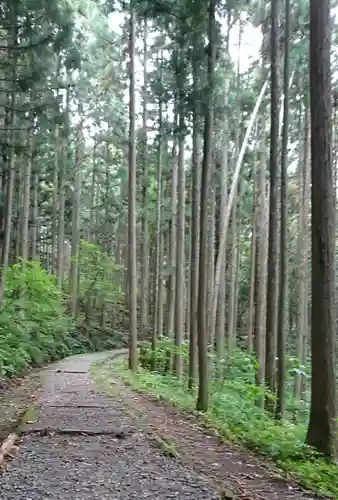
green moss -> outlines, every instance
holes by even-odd
[[[157,444],[159,448],[162,453],[163,454],[172,458],[176,458],[177,459],[179,458],[179,454],[176,443],[174,443],[171,439],[170,441],[164,437],[162,436],[157,432],[152,432],[152,436],[154,440]]]
[[[17,429],[19,433],[26,424],[34,423],[38,420],[39,412],[37,408],[33,406],[28,406],[22,415],[19,423]]]

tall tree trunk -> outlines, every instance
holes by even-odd
[[[21,242],[22,236],[23,214],[23,195],[24,191],[23,187],[25,162],[20,161],[19,157],[17,157],[16,166],[16,179],[14,183],[14,192],[18,194],[13,198],[13,214],[16,210],[16,224],[12,224],[17,227],[15,227],[15,234],[14,241],[15,245],[14,254],[15,260],[16,262],[21,255]],[[9,264],[10,262],[10,255],[9,257]]]
[[[235,336],[235,305],[236,283],[237,277],[236,273],[237,267],[237,200],[233,206],[232,214],[231,229],[231,254],[230,277],[229,298],[228,321],[228,350],[230,356],[232,354],[236,339]]]
[[[280,261],[279,280],[278,315],[277,342],[277,357],[278,361],[277,380],[277,393],[276,416],[279,420],[283,417],[285,409],[285,399],[286,355],[286,327],[285,323],[287,311],[286,302],[286,295],[288,283],[287,254],[287,180],[288,154],[288,137],[289,115],[289,48],[290,26],[290,0],[285,0],[285,31],[284,36],[285,40],[284,57],[284,104],[282,138],[281,173],[281,184],[280,207],[281,220],[280,225]]]
[[[38,225],[39,193],[39,174],[36,170],[33,175],[33,198],[32,202],[31,231],[31,260],[38,260],[38,249],[37,245],[38,241],[38,235],[39,229]]]
[[[303,365],[306,363],[308,350],[308,334],[309,326],[308,322],[309,288],[309,266],[308,262],[309,256],[309,242],[310,238],[309,229],[309,214],[311,191],[311,169],[310,165],[311,147],[311,132],[310,111],[308,105],[307,129],[305,139],[305,144],[306,148],[304,158],[303,185],[304,185],[303,204],[303,223],[304,233],[303,264],[303,277],[304,297],[303,312],[304,318],[302,322],[302,328],[303,334],[302,349],[300,353],[300,359]],[[301,393],[305,392],[305,378],[304,375],[301,379]]]
[[[142,206],[143,210],[142,215],[142,255],[141,282],[140,286],[141,290],[140,305],[140,337],[143,341],[146,337],[148,332],[148,326],[149,306],[148,302],[149,292],[149,241],[148,218],[148,145],[147,141],[148,97],[148,79],[147,72],[148,52],[147,35],[148,37],[147,22],[145,18],[144,22],[143,45],[143,111],[142,140],[142,165],[143,169],[142,188]]]
[[[8,138],[9,142],[8,151],[7,172],[6,208],[4,222],[4,232],[1,259],[0,274],[0,308],[2,308],[4,300],[5,284],[5,278],[8,266],[9,252],[10,248],[12,225],[12,215],[13,197],[15,174],[15,151],[14,147],[15,133],[15,119],[16,93],[13,87],[9,97],[10,109],[8,119]],[[14,87],[17,76],[17,46],[18,42],[17,37],[17,14],[15,4],[11,5],[11,26],[12,36],[11,45],[9,49],[9,55],[12,66],[11,76]]]
[[[33,157],[33,131],[31,128],[28,133],[27,148],[28,161],[25,164],[23,180],[23,215],[21,231],[22,231],[21,238],[21,248],[20,255],[24,261],[28,259],[29,239],[29,225],[30,203],[31,181],[31,177]]]
[[[177,377],[180,378],[182,371],[182,357],[180,352],[184,336],[184,320],[185,310],[184,299],[185,277],[184,264],[185,242],[185,164],[184,153],[185,143],[184,138],[185,134],[184,125],[184,104],[183,100],[184,96],[183,55],[182,47],[179,55],[181,72],[179,79],[179,148],[178,171],[177,210],[177,226],[176,249],[176,282],[174,332],[175,330],[175,345],[178,351],[175,355],[175,361],[174,370]]]
[[[259,387],[263,382],[265,374],[265,315],[266,285],[266,251],[268,236],[268,224],[266,220],[268,217],[268,205],[269,201],[266,196],[266,165],[267,161],[265,129],[266,122],[263,109],[261,128],[261,152],[259,160],[258,186],[259,192],[258,197],[259,213],[257,217],[257,222],[256,231],[257,235],[256,242],[256,256],[255,277],[254,300],[255,305],[254,326],[254,348],[258,366],[256,373],[256,383]]]
[[[240,188],[237,187],[233,203],[231,227],[231,255],[230,278],[229,306],[228,313],[228,352],[231,355],[236,342],[236,315],[235,311],[236,303],[237,264],[238,242],[239,235],[237,218],[238,220],[238,201],[240,194]],[[241,115],[240,108],[240,58],[239,56],[237,65],[236,86],[236,121],[235,144],[235,159],[239,156],[240,146]],[[238,45],[240,51],[242,35],[242,27],[240,27]],[[234,170],[236,165],[234,163]]]
[[[235,271],[236,275],[235,288],[235,293],[234,310],[233,312],[234,316],[233,320],[234,342],[233,347],[235,347],[237,342],[237,329],[239,322],[238,315],[239,303],[240,283],[240,279],[239,275],[240,271],[240,246],[241,224],[241,202],[242,198],[243,184],[240,182],[237,203],[237,226],[236,230],[237,234],[236,257],[236,266]]]
[[[191,215],[191,264],[190,287],[190,331],[189,354],[189,376],[188,385],[191,390],[197,375],[197,324],[198,302],[198,270],[199,248],[199,228],[200,206],[200,188],[201,178],[200,157],[199,122],[198,124],[199,110],[195,102],[193,113],[193,140],[192,163],[192,192]],[[197,87],[197,71],[195,67],[194,72],[194,82],[195,90]]]
[[[311,171],[310,166],[310,144],[311,130],[309,102],[307,95],[305,98],[305,121],[303,129],[303,154],[299,165],[300,176],[299,203],[300,207],[299,212],[297,251],[298,260],[296,272],[297,286],[296,313],[296,356],[300,363],[305,363],[305,344],[304,340],[307,335],[307,310],[308,282],[309,234],[309,230],[308,226],[309,220],[310,182]],[[302,382],[302,377],[300,373],[296,373],[294,383],[294,395],[297,401],[300,401]]]
[[[198,348],[199,376],[198,395],[196,407],[198,411],[207,411],[208,407],[208,368],[207,345],[208,334],[207,331],[208,324],[205,307],[207,295],[207,264],[208,260],[207,256],[208,246],[208,202],[209,184],[212,156],[213,130],[214,112],[213,104],[214,76],[216,52],[215,29],[215,11],[216,9],[215,0],[210,0],[208,6],[208,35],[209,39],[208,50],[207,83],[207,91],[205,113],[203,155],[201,185],[200,216],[200,238],[199,261],[198,311]]]
[[[191,278],[191,257],[192,253],[191,238],[191,223],[192,189],[192,169],[187,174],[187,180],[186,178],[185,188],[187,195],[186,205],[186,209],[187,216],[185,221],[185,225],[188,229],[185,236],[185,255],[186,253],[185,262],[185,289],[186,293],[185,310],[185,340],[190,340],[190,315],[191,301],[190,292],[191,284],[190,286]]]
[[[131,7],[130,12],[129,51],[129,169],[128,192],[128,258],[129,298],[129,367],[132,371],[136,371],[137,365],[137,286],[136,263],[136,122],[135,99],[135,43],[136,35],[135,31],[136,17],[135,11]]]
[[[228,170],[229,148],[229,113],[228,109],[229,103],[229,95],[230,77],[226,76],[224,84],[224,103],[225,111],[223,129],[223,137],[220,176],[221,195],[220,206],[220,214],[218,226],[219,228],[218,232],[220,233],[221,224],[221,220],[226,210],[228,195]],[[226,312],[226,250],[225,250],[221,265],[219,295],[218,299],[216,325],[216,366],[216,376],[220,378],[221,374],[220,367],[224,352],[226,320],[225,322]],[[225,47],[226,59],[229,65],[230,59],[229,46],[231,26],[231,10],[229,9],[227,13],[227,30],[225,42]],[[219,233],[219,238],[222,236]],[[217,255],[216,260],[217,263]]]
[[[103,247],[109,257],[112,251],[112,243],[109,239],[109,234],[111,231],[110,212],[109,195],[111,187],[110,187],[109,164],[109,142],[106,140],[105,145],[104,155],[105,171],[105,188],[103,198],[104,208],[105,206],[104,215],[104,225],[106,229],[103,238]],[[100,326],[105,329],[106,325],[106,304],[103,298],[100,305],[101,309],[101,313]],[[103,274],[103,279],[105,282],[108,278],[106,269],[104,269]],[[109,135],[109,129],[108,132]]]
[[[232,250],[231,254],[232,258],[231,269],[230,296],[228,322],[228,352],[231,354],[236,344],[236,335],[238,300],[237,292],[238,288],[239,252],[240,224],[241,181],[239,181],[236,195],[233,202],[232,225]],[[241,119],[241,109],[240,94],[241,90],[240,85],[241,80],[240,65],[240,59],[242,39],[243,29],[242,23],[240,22],[238,38],[238,50],[239,54],[237,64],[236,87],[236,121],[235,144],[235,159],[239,156],[240,152],[241,130],[242,126]],[[236,160],[234,163],[234,171],[236,167]]]
[[[275,392],[275,374],[277,311],[277,306],[278,250],[277,239],[278,217],[278,209],[277,205],[278,195],[278,147],[279,125],[279,80],[278,76],[279,72],[279,20],[280,0],[271,0],[271,34],[270,38],[271,50],[271,93],[270,146],[270,183],[269,224],[268,264],[267,289],[266,333],[266,359],[265,378],[267,387],[271,392]],[[266,409],[273,410],[274,402],[269,398],[266,399]]]
[[[177,176],[178,172],[177,155],[177,135],[176,131],[177,125],[177,100],[175,104],[173,127],[174,126],[174,132],[172,152],[172,175],[171,188],[172,186],[171,195],[171,218],[169,222],[170,241],[169,254],[169,266],[170,270],[168,286],[167,336],[173,335],[174,329],[175,294],[176,268],[176,241],[177,197]]]
[[[57,265],[57,279],[58,285],[61,289],[62,287],[64,279],[65,259],[65,253],[64,249],[65,241],[65,205],[66,195],[65,191],[66,185],[66,173],[67,153],[68,149],[67,146],[68,136],[70,132],[69,114],[70,92],[70,86],[67,87],[66,102],[66,115],[67,123],[65,129],[64,136],[62,139],[62,146],[60,145],[62,159],[59,164],[58,182],[59,186],[58,192],[59,194],[59,203],[58,226],[58,242]]]
[[[82,131],[83,121],[82,118],[78,126],[76,137],[76,151],[75,166],[73,191],[72,208],[72,229],[71,252],[71,258],[69,276],[70,310],[71,314],[75,319],[77,310],[78,290],[78,258],[80,239],[80,208],[81,186],[81,170],[83,142]]]
[[[97,179],[96,157],[97,153],[97,141],[95,140],[93,148],[92,165],[92,178],[91,193],[90,216],[89,241],[94,242],[95,240],[95,218],[96,202],[97,204],[96,197],[96,188],[95,190]]]
[[[161,229],[160,235],[159,258],[159,263],[158,290],[158,294],[157,317],[157,334],[160,338],[163,334],[164,312],[164,290],[163,271],[164,249],[164,241],[165,239],[163,231]]]
[[[208,295],[206,305],[206,314],[208,321],[208,332],[209,330],[208,343],[212,353],[214,345],[214,340],[215,328],[212,328],[212,315],[209,313],[212,309],[214,282],[215,256],[215,219],[216,197],[216,175],[214,158],[212,158],[211,172],[211,176],[209,190],[210,190],[209,199],[209,239],[208,243],[209,247],[208,254]],[[212,359],[210,355],[210,360]]]
[[[61,146],[60,142],[59,125],[56,125],[55,130],[55,153],[53,173],[53,185],[52,208],[52,274],[56,274],[57,266],[57,231],[58,209],[58,184],[59,166],[60,152]]]
[[[330,47],[331,42],[330,11],[330,0],[310,0],[310,78],[311,100],[311,147],[312,169],[312,327],[311,335],[312,345],[312,383],[310,417],[307,436],[307,442],[328,458],[336,459],[336,417],[335,358],[335,230],[335,207],[334,178],[332,168],[331,119],[332,109],[331,96]]]
[[[253,191],[252,214],[252,224],[251,245],[250,266],[249,289],[248,314],[247,348],[249,354],[252,354],[253,350],[254,328],[254,322],[256,313],[255,304],[256,268],[257,262],[257,225],[259,214],[257,179],[257,159],[255,155],[253,162]]]
[[[159,319],[163,313],[159,310],[162,306],[162,297],[159,295],[162,294],[162,288],[161,283],[162,275],[161,271],[162,266],[161,257],[161,245],[163,245],[163,236],[161,232],[161,214],[162,192],[162,173],[163,151],[163,105],[162,98],[160,98],[159,107],[159,122],[158,145],[158,153],[156,179],[157,186],[156,203],[156,230],[155,253],[155,265],[154,288],[154,305],[152,331],[152,350],[155,351],[156,347],[156,340],[157,336],[161,336],[162,332],[158,330],[160,323]],[[163,61],[162,56],[158,63],[162,66]],[[155,355],[152,358],[153,363],[155,363]],[[153,365],[153,369],[155,370],[155,365]]]

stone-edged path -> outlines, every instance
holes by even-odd
[[[0,500],[46,500],[50,499],[85,500],[93,499],[108,500],[156,499],[161,500],[217,500],[221,496],[204,482],[203,478],[174,460],[160,453],[150,436],[147,428],[126,412],[124,402],[103,396],[91,381],[89,370],[93,362],[106,355],[84,355],[72,357],[43,371],[44,386],[38,402],[39,412],[36,422],[26,424],[17,455],[7,463],[6,469],[0,476]],[[82,434],[86,431],[92,435]]]

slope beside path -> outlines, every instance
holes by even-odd
[[[113,355],[107,353],[75,356],[47,368],[41,372],[43,386],[37,401],[37,412],[23,428],[18,452],[7,463],[6,469],[0,477],[0,500],[44,500],[51,499],[86,500],[98,498],[104,500],[136,499],[223,500],[245,499],[250,500],[302,500],[319,498],[284,480],[266,468],[263,463],[240,450],[219,443],[217,439],[200,426],[196,419],[142,394],[135,393],[113,374],[109,379],[112,397],[105,396],[91,379],[90,369],[93,362]],[[126,351],[115,351],[114,356],[122,355]]]

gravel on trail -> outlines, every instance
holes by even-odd
[[[28,422],[23,430],[23,435],[16,456],[7,462],[7,467],[0,477],[0,500],[45,500],[52,499],[85,500],[90,499],[113,500],[152,499],[163,500],[220,500],[220,494],[210,486],[205,478],[160,452],[149,435],[149,429],[127,412],[123,403],[118,397],[112,399],[101,394],[91,380],[89,371],[92,363],[106,355],[82,355],[69,358],[44,370],[42,374],[44,385],[38,403],[38,414],[35,422]],[[97,435],[87,435],[86,431]]]

